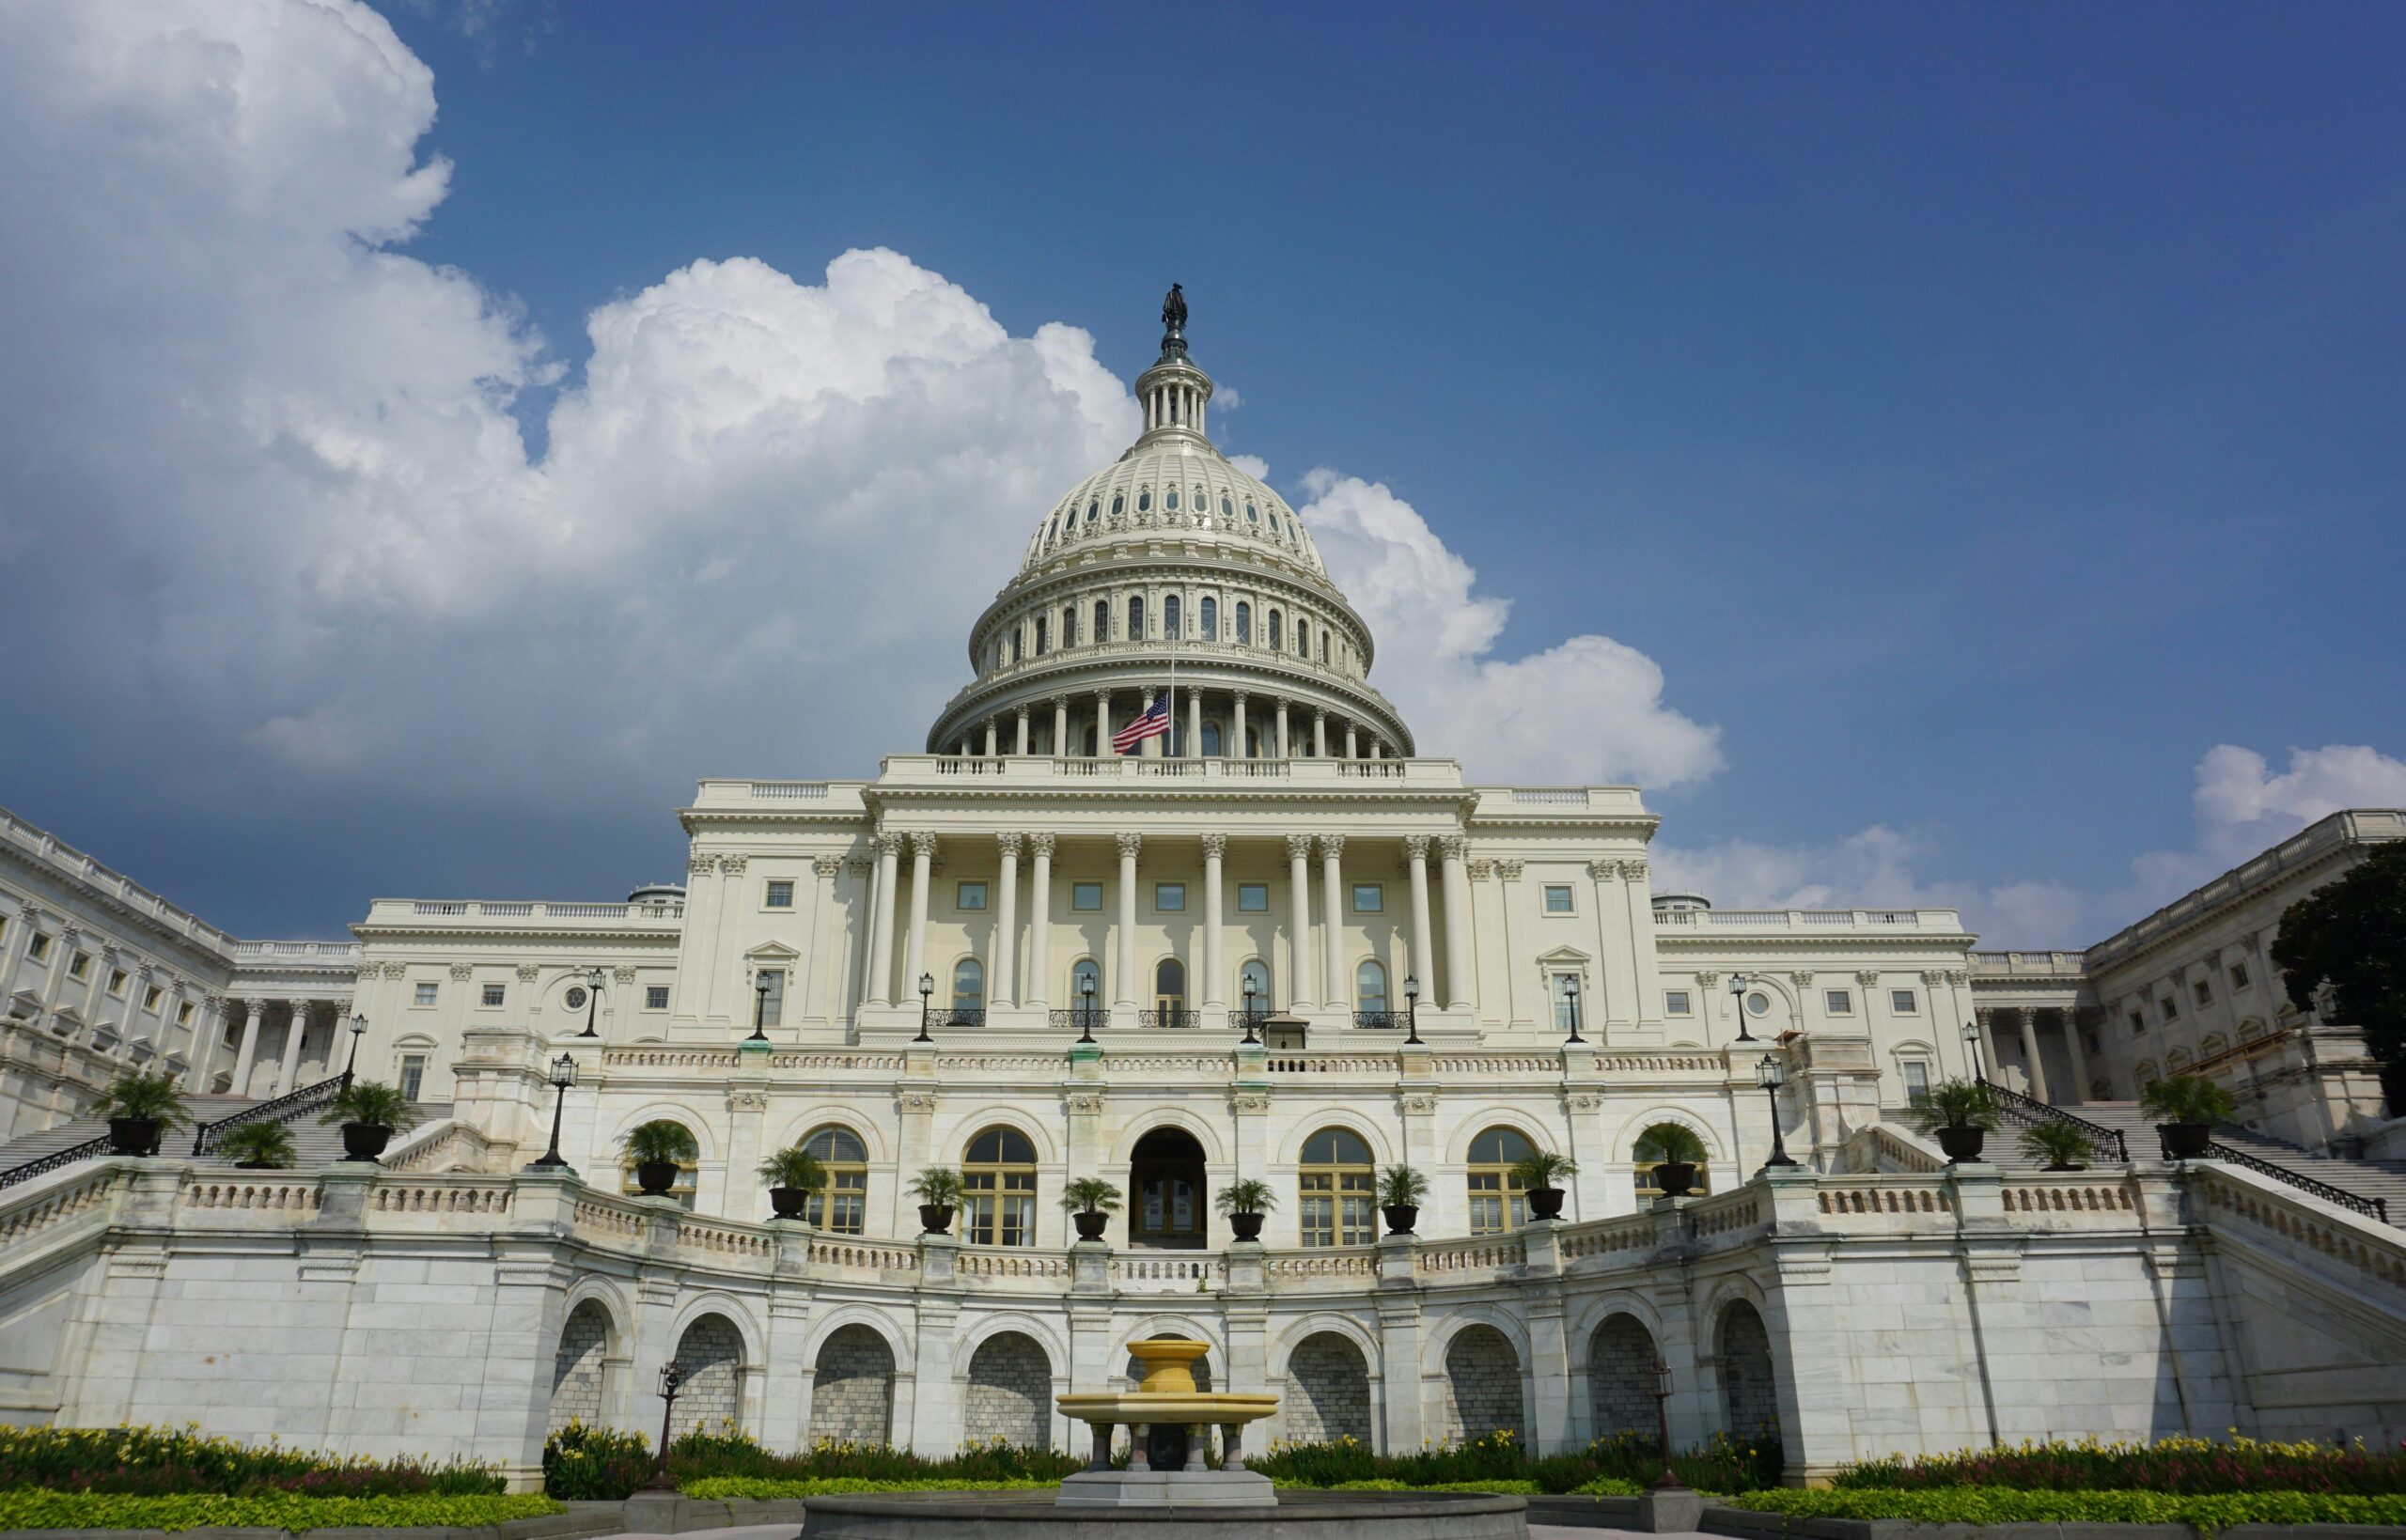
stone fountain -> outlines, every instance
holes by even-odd
[[[1129,1350],[1146,1368],[1138,1389],[1133,1392],[1065,1394],[1056,1399],[1062,1413],[1091,1427],[1093,1454],[1088,1468],[1063,1480],[1057,1504],[1161,1507],[1275,1505],[1277,1496],[1269,1479],[1244,1470],[1241,1432],[1245,1423],[1269,1417],[1277,1409],[1277,1396],[1199,1391],[1191,1367],[1210,1350],[1207,1343],[1165,1338],[1133,1343]],[[1184,1446],[1182,1465],[1176,1469],[1154,1469],[1148,1458],[1156,1429],[1180,1429]],[[1132,1428],[1132,1461],[1125,1472],[1112,1468],[1110,1448],[1117,1426]],[[1209,1428],[1222,1429],[1223,1469],[1208,1469]]]

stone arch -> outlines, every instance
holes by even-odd
[[[1720,1311],[1716,1345],[1725,1428],[1733,1438],[1749,1439],[1778,1427],[1777,1392],[1769,1336],[1760,1313],[1751,1301],[1740,1299],[1731,1300]]]
[[[1439,1421],[1439,1443],[1448,1445],[1465,1443],[1508,1431],[1516,1443],[1524,1442],[1522,1360],[1512,1341],[1495,1327],[1476,1321],[1455,1332],[1446,1346]]]
[[[711,1122],[701,1111],[669,1100],[650,1104],[620,1119],[611,1134],[612,1148],[629,1132],[645,1124],[656,1121],[674,1122],[685,1128],[695,1138],[700,1163],[711,1163],[721,1158],[713,1140]]]
[[[1024,1136],[1036,1151],[1035,1164],[1041,1166],[1058,1163],[1062,1158],[1055,1143],[1039,1121],[1020,1105],[993,1104],[969,1112],[952,1124],[949,1133],[936,1142],[936,1149],[950,1152],[946,1158],[957,1163],[961,1159],[970,1143],[988,1129],[999,1127]]]
[[[1636,1141],[1646,1130],[1659,1124],[1677,1124],[1695,1134],[1705,1146],[1709,1164],[1726,1164],[1728,1160],[1726,1137],[1689,1108],[1671,1104],[1661,1104],[1621,1119],[1607,1137],[1607,1148],[1626,1152],[1633,1149]]]
[[[837,1328],[825,1338],[816,1354],[808,1431],[808,1440],[879,1446],[890,1441],[896,1358],[884,1336],[867,1324],[856,1321]]]
[[[1397,1159],[1391,1152],[1391,1143],[1373,1120],[1345,1109],[1323,1108],[1306,1118],[1298,1119],[1283,1140],[1273,1164],[1290,1169],[1301,1162],[1303,1146],[1317,1134],[1331,1128],[1342,1128],[1361,1138],[1371,1151],[1373,1165],[1390,1164]]]
[[[1367,1448],[1373,1440],[1368,1363],[1361,1348],[1349,1334],[1324,1330],[1310,1333],[1295,1345],[1288,1359],[1283,1406],[1286,1440],[1304,1443],[1333,1442],[1347,1437]]]
[[[1508,1128],[1524,1137],[1534,1148],[1543,1151],[1559,1150],[1562,1142],[1542,1123],[1517,1107],[1493,1106],[1472,1112],[1458,1122],[1448,1137],[1446,1161],[1457,1168],[1468,1162],[1470,1145],[1490,1128]]]
[[[1622,1310],[1608,1315],[1591,1335],[1589,1356],[1589,1389],[1596,1438],[1632,1430],[1651,1436],[1658,1426],[1656,1399],[1658,1349],[1652,1331],[1633,1314]]]
[[[572,1420],[593,1424],[601,1423],[605,1412],[604,1383],[605,1366],[617,1330],[611,1310],[601,1299],[588,1296],[570,1309],[564,1323],[555,1362],[546,1431],[557,1431]]]
[[[682,1372],[682,1382],[671,1416],[670,1436],[673,1439],[694,1430],[717,1428],[725,1421],[742,1422],[742,1393],[744,1349],[742,1335],[730,1317],[713,1311],[695,1316],[680,1335],[675,1357]]]
[[[1125,1166],[1133,1157],[1137,1143],[1148,1135],[1165,1128],[1173,1128],[1194,1137],[1208,1164],[1217,1166],[1227,1160],[1220,1139],[1207,1121],[1179,1108],[1155,1108],[1123,1128],[1107,1163],[1114,1166]]]
[[[963,1443],[998,1443],[1025,1448],[1048,1448],[1053,1380],[1052,1362],[1042,1345],[1023,1331],[1005,1330],[989,1334],[972,1354],[965,1379],[963,1401]]]
[[[781,1137],[771,1148],[780,1149],[798,1144],[825,1128],[838,1128],[861,1141],[867,1155],[867,1162],[873,1166],[890,1162],[893,1158],[876,1119],[862,1116],[857,1103],[816,1103],[809,1111],[785,1121]]]

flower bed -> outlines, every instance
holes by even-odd
[[[68,1492],[144,1496],[252,1496],[282,1492],[318,1498],[500,1495],[506,1486],[495,1468],[471,1462],[373,1461],[363,1457],[342,1458],[271,1443],[260,1447],[200,1434],[196,1427],[62,1428],[47,1426],[0,1426],[0,1489],[39,1488]]]
[[[105,1529],[180,1531],[207,1527],[249,1527],[298,1532],[320,1529],[485,1526],[564,1511],[559,1503],[539,1494],[420,1494],[368,1497],[319,1497],[280,1490],[243,1496],[206,1493],[164,1495],[18,1488],[0,1491],[0,1531]]]
[[[1393,1483],[1395,1489],[1434,1489],[1460,1483],[1523,1482],[1544,1494],[1633,1495],[1656,1480],[1661,1463],[1654,1439],[1625,1433],[1601,1439],[1574,1454],[1533,1456],[1508,1434],[1498,1433],[1463,1444],[1398,1455],[1378,1455],[1351,1437],[1325,1443],[1274,1444],[1269,1455],[1248,1462],[1250,1468],[1284,1486],[1337,1487],[1367,1482]],[[1740,1440],[1717,1434],[1703,1446],[1673,1455],[1674,1471],[1690,1486],[1705,1491],[1740,1491],[1776,1486],[1783,1466],[1776,1438]]]
[[[940,1478],[877,1480],[855,1477],[777,1478],[715,1477],[688,1482],[680,1488],[681,1496],[705,1501],[774,1501],[824,1496],[947,1490],[977,1491],[986,1490],[1048,1489],[1057,1485],[1057,1479],[1022,1478],[988,1480]]]
[[[1730,1506],[1799,1517],[1854,1519],[1906,1519],[1927,1524],[1978,1525],[2038,1523],[2182,1523],[2209,1532],[2241,1524],[2296,1524],[2406,1525],[2406,1494],[2367,1495],[2326,1492],[2254,1491],[2185,1494],[2146,1490],[2062,1490],[1957,1486],[1945,1487],[1843,1487],[1753,1491],[1729,1501]]]
[[[2277,1443],[2235,1437],[2228,1443],[2179,1436],[2151,1442],[2026,1442],[2004,1448],[1865,1462],[1835,1477],[1834,1486],[1842,1489],[1941,1489],[1954,1487],[1992,1487],[2034,1490],[2135,1490],[2187,1494],[2282,1491],[2374,1495],[2406,1493],[2406,1448],[2382,1451],[2313,1442]]]

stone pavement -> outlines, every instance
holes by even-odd
[[[1658,1535],[1644,1535],[1633,1531],[1532,1525],[1528,1531],[1533,1540],[1721,1540],[1696,1533]],[[793,1540],[797,1529],[788,1524],[725,1529],[709,1532],[713,1540]],[[670,1540],[670,1537],[633,1533],[608,1536],[605,1540]]]

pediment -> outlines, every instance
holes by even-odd
[[[1550,965],[1585,967],[1592,961],[1591,956],[1573,947],[1565,945],[1542,954],[1537,960],[1541,964]]]
[[[778,942],[767,942],[748,950],[744,955],[748,958],[788,961],[799,959],[802,955],[796,950]]]

